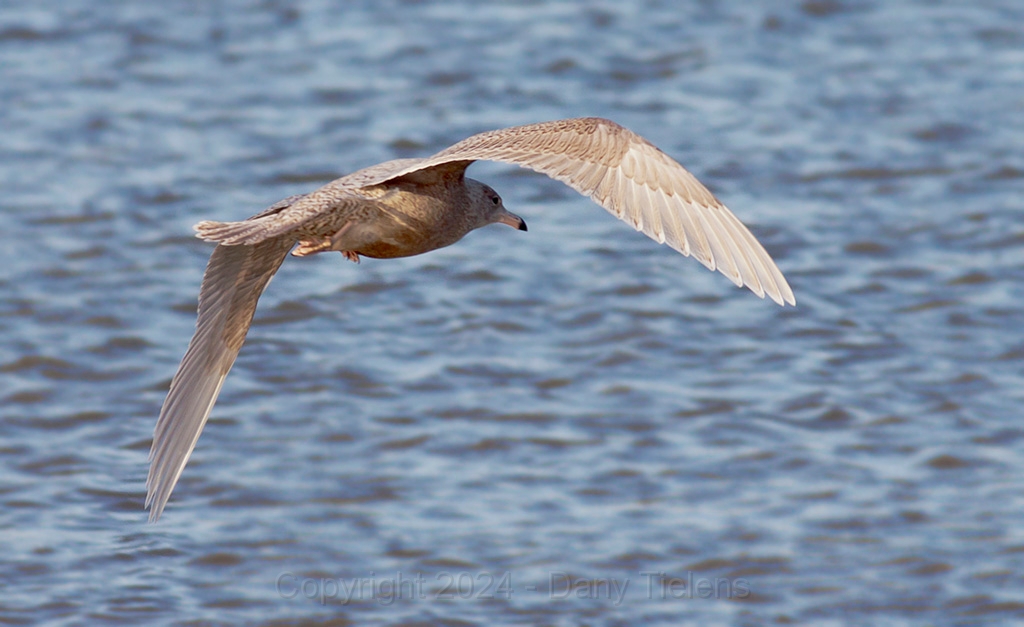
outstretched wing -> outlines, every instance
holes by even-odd
[[[173,379],[156,426],[150,456],[146,506],[150,508],[150,521],[156,521],[160,516],[193,450],[227,375],[237,356],[252,320],[258,299],[295,242],[285,239],[271,239],[252,246],[216,246],[208,264],[201,287],[196,331]]]
[[[666,243],[684,255],[692,255],[710,269],[720,271],[738,285],[745,285],[760,297],[767,295],[779,304],[796,304],[791,288],[769,255],[745,226],[688,171],[648,141],[614,122],[599,118],[577,118],[502,129],[474,135],[436,154],[375,178],[365,177],[364,185],[380,184],[407,174],[456,162],[487,160],[517,164],[559,180],[592,199],[613,214],[660,243]]]

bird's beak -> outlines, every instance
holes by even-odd
[[[498,216],[497,222],[504,224],[521,231],[527,231],[528,229],[526,223],[521,217],[506,210]]]

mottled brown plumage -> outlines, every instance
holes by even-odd
[[[196,227],[199,237],[218,243],[207,267],[200,294],[196,332],[172,382],[155,430],[147,487],[151,521],[159,518],[204,426],[224,380],[241,347],[261,293],[291,248],[297,257],[334,250],[357,262],[360,256],[388,258],[416,255],[450,245],[472,230],[496,222],[527,230],[524,221],[504,208],[499,196],[489,187],[463,175],[474,160],[491,160],[521,165],[566,183],[638,230],[744,285],[761,297],[768,296],[778,303],[795,304],[791,289],[773,261],[745,226],[685,169],[646,140],[611,121],[598,118],[578,118],[503,129],[474,135],[426,159],[400,159],[373,166],[336,180],[308,194],[289,197],[243,222],[200,222]]]

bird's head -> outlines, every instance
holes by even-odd
[[[479,222],[475,228],[479,228],[488,224],[499,223],[505,224],[522,231],[527,231],[527,225],[521,217],[506,210],[500,196],[490,186],[471,179],[467,178],[466,183],[470,198],[471,205],[478,218]]]

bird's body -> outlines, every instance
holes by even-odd
[[[428,158],[391,160],[338,179],[308,194],[289,197],[242,222],[201,222],[195,227],[200,238],[217,242],[202,283],[196,332],[172,382],[155,430],[147,486],[151,520],[158,519],[194,448],[223,383],[243,343],[260,295],[291,249],[296,257],[336,250],[355,262],[360,257],[390,258],[417,255],[455,243],[473,229],[499,222],[526,231],[525,221],[505,209],[499,196],[489,186],[464,176],[466,168],[475,160],[495,160],[521,165],[563,181],[647,235],[727,275],[736,285],[745,285],[761,297],[767,295],[780,304],[795,304],[791,290],[777,267],[746,227],[685,169],[647,141],[611,121],[598,118],[578,118],[496,130],[472,136]]]

